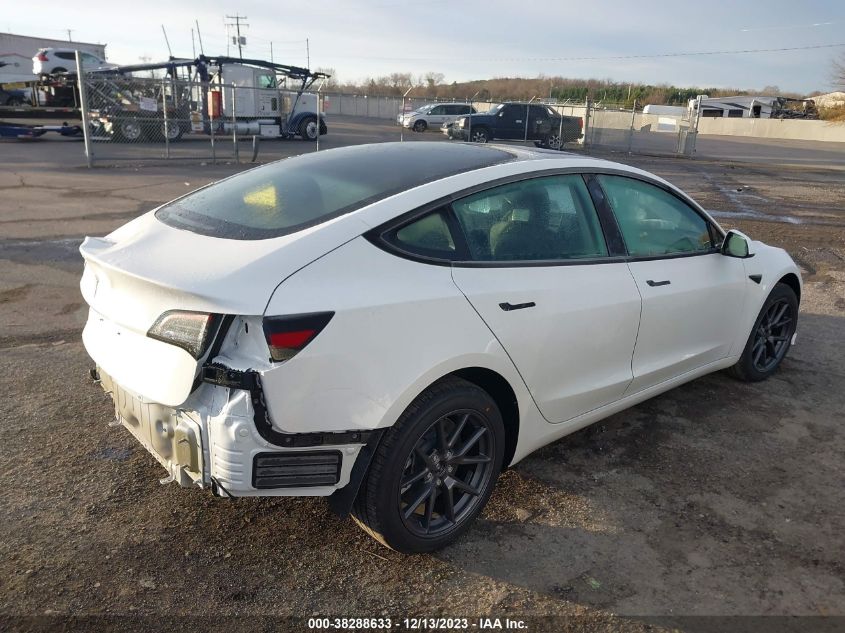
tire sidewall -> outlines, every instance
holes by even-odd
[[[381,534],[389,546],[401,552],[426,552],[439,549],[459,536],[470,527],[489,499],[502,466],[505,438],[503,421],[495,402],[481,389],[470,385],[456,389],[444,397],[429,402],[412,415],[399,440],[393,447],[382,472],[380,485],[373,491],[381,525]],[[422,435],[439,418],[459,409],[473,409],[487,419],[493,436],[495,451],[490,479],[482,492],[480,501],[456,529],[445,535],[429,538],[420,537],[408,531],[401,519],[398,501],[398,488],[407,458]]]

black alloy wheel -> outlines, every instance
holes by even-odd
[[[759,313],[741,356],[735,365],[730,368],[730,373],[741,380],[752,382],[764,380],[776,371],[787,354],[797,327],[798,311],[799,305],[796,293],[790,286],[784,283],[777,283],[765,301]]]
[[[475,384],[456,377],[447,377],[430,386],[416,398],[382,437],[355,502],[352,515],[364,530],[384,545],[404,553],[428,552],[442,548],[467,530],[488,501],[502,466],[505,446],[505,430],[500,411],[491,396]]]
[[[408,530],[422,537],[435,536],[447,532],[470,515],[481,501],[481,494],[493,476],[493,434],[488,420],[476,411],[461,409],[439,418],[421,436],[408,457],[399,487],[398,505],[402,520]]]
[[[756,330],[752,351],[752,360],[755,369],[763,373],[771,371],[780,363],[788,348],[792,335],[794,315],[790,304],[786,298],[781,298],[768,305]]]

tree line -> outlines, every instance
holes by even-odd
[[[446,83],[443,73],[431,72],[420,75],[404,72],[398,72],[351,82],[339,79],[331,68],[317,69],[332,75],[323,88],[328,91],[375,96],[401,96],[411,87],[410,96],[442,100],[499,102],[509,100],[547,99],[583,103],[588,96],[595,102],[632,107],[635,101],[639,107],[649,104],[685,106],[693,98],[702,93],[713,97],[733,95],[766,94],[800,97],[800,95],[781,92],[777,86],[767,86],[760,90],[707,87],[681,87],[668,84],[646,84],[634,82],[620,82],[609,79],[579,79],[541,75],[535,78],[509,77]]]

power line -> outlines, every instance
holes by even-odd
[[[461,61],[518,62],[551,61],[594,61],[680,57],[739,54],[744,54],[792,51],[844,47],[845,43],[773,48],[682,52],[630,55],[606,56],[537,57],[529,58],[492,58],[488,57],[473,59],[462,57]],[[376,57],[344,55],[343,58],[350,58],[389,61],[455,61],[456,56],[444,57]]]

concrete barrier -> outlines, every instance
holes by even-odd
[[[845,143],[845,124],[811,120],[796,120],[729,118],[701,118],[699,124],[699,135],[720,135],[778,139],[835,142]]]

